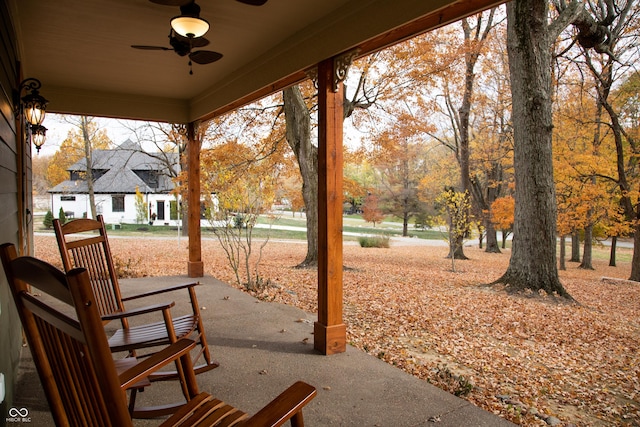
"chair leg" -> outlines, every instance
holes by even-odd
[[[175,362],[178,378],[181,386],[182,392],[188,402],[191,398],[189,387],[185,375],[185,370],[183,364],[180,360],[176,360]]]
[[[196,292],[194,287],[189,287],[189,294],[193,312],[197,317],[196,321],[197,321],[196,331],[198,336],[195,340],[201,344],[206,364],[203,368],[196,367],[196,372],[201,373],[219,366],[217,363],[212,361],[211,354],[207,342],[201,314]]]
[[[130,391],[129,406],[128,404],[129,413],[133,416],[135,408],[135,404],[137,395],[138,388],[132,388]]]
[[[201,319],[198,319],[198,326],[197,330],[199,334],[199,342],[203,349],[204,355],[205,360],[207,365],[211,365],[213,363],[212,361],[211,354],[209,349],[204,331],[204,328],[202,324]]]
[[[304,423],[302,411],[300,409],[300,411],[293,415],[291,419],[290,418],[291,426],[294,427],[304,427]]]
[[[187,389],[186,390],[186,395],[187,401],[199,394],[199,390],[195,374],[195,371],[189,354],[186,354],[180,358],[180,362],[182,371],[181,380],[183,383],[183,390]]]

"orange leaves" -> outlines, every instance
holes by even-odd
[[[491,221],[499,230],[510,230],[513,225],[515,205],[515,199],[511,196],[506,196],[496,199],[491,206]]]

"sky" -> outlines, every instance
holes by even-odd
[[[67,138],[69,131],[74,129],[74,126],[64,122],[60,115],[52,113],[47,113],[43,124],[47,129],[46,138],[45,142],[40,152],[41,155],[52,155],[58,150],[62,142]],[[135,122],[115,119],[97,118],[100,124],[100,127],[106,129],[108,135],[112,142],[116,144],[120,144],[130,138],[135,139],[134,133],[125,126],[135,126]]]
[[[47,113],[43,124],[47,129],[45,142],[40,151],[40,155],[52,155],[57,152],[63,141],[67,138],[69,131],[74,130],[74,126],[65,122],[61,115],[53,113]],[[141,124],[147,122],[138,122],[131,120],[125,120],[106,118],[96,118],[101,128],[105,129],[109,137],[114,144],[118,145],[130,139],[135,141],[137,137],[131,129],[136,127],[137,123]],[[350,119],[344,122],[344,144],[349,147],[354,148],[360,145],[363,134],[353,128]],[[150,147],[153,151],[156,147]]]

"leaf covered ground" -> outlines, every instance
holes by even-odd
[[[347,243],[344,247],[344,319],[351,344],[400,368],[464,398],[485,409],[522,425],[546,425],[560,420],[562,425],[590,426],[605,425],[640,426],[640,284],[623,281],[602,280],[603,277],[626,279],[630,273],[630,262],[619,262],[619,267],[609,267],[606,261],[594,261],[595,271],[578,269],[578,263],[568,263],[568,270],[560,272],[562,283],[578,303],[564,303],[538,296],[514,296],[484,285],[500,277],[508,265],[510,252],[489,255],[476,247],[464,248],[469,260],[456,262],[454,273],[445,247],[420,245],[393,245],[387,249],[365,248]],[[316,312],[316,270],[293,268],[305,258],[305,242],[268,242],[259,269],[260,276],[268,285],[256,297],[294,305],[310,312]],[[185,274],[188,256],[186,240],[111,238],[111,246],[119,270],[128,277]],[[204,239],[202,244],[205,272],[231,284],[236,280],[217,241]],[[35,236],[35,255],[61,267],[54,236]]]

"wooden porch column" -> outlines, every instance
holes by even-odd
[[[343,302],[343,244],[342,237],[343,217],[343,85],[341,81],[334,84],[334,59],[324,61],[318,65],[318,120],[319,124],[318,139],[318,297],[318,320],[314,325],[314,348],[324,354],[329,355],[346,351],[346,327],[342,320]]]
[[[200,156],[201,142],[196,133],[196,124],[192,123],[187,123],[187,133],[188,175],[188,232],[189,244],[188,277],[203,277],[204,273],[204,268],[201,253],[200,201],[200,194],[201,190],[200,181]]]

